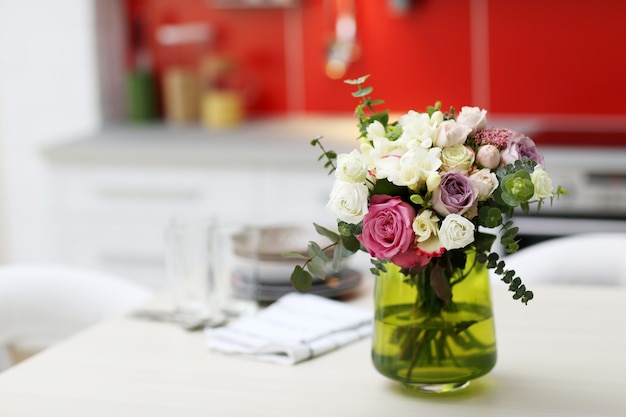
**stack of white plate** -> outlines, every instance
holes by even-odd
[[[312,225],[308,227],[297,225],[278,225],[257,228],[237,234],[234,238],[235,264],[232,281],[236,293],[242,297],[258,299],[260,301],[273,301],[290,292],[296,291],[290,283],[290,277],[296,265],[304,263],[302,259],[287,258],[282,255],[288,252],[297,252],[306,256],[309,241],[316,241],[322,248],[331,243],[328,239],[316,233]],[[334,298],[344,296],[356,289],[361,281],[361,274],[355,270],[344,267],[336,272],[329,268],[326,272],[325,280],[314,276],[313,284],[308,293]],[[332,248],[325,253],[332,258]]]

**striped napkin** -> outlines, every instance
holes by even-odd
[[[223,327],[205,329],[206,340],[209,349],[225,353],[238,355],[246,358],[286,365],[292,365],[321,355],[359,339],[370,336],[372,331],[372,311],[312,294],[288,293],[265,309],[253,316],[242,318]]]

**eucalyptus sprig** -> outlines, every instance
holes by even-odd
[[[534,298],[533,292],[527,289],[519,276],[516,276],[515,270],[510,270],[506,269],[504,260],[501,260],[498,254],[494,252],[488,254],[484,253],[479,253],[477,256],[477,261],[486,264],[487,268],[493,269],[495,273],[502,276],[501,281],[509,285],[508,290],[514,293],[513,295],[513,299],[518,299],[525,304]]]
[[[384,103],[384,100],[373,100],[370,96],[373,90],[373,87],[363,87],[364,83],[370,75],[362,76],[356,79],[344,80],[345,84],[354,85],[357,87],[357,91],[351,93],[353,97],[359,98],[361,101],[356,107],[355,114],[358,118],[358,127],[362,137],[366,136],[367,126],[376,120],[383,124],[383,126],[387,126],[388,122],[388,110],[377,112],[374,108],[374,106]]]
[[[300,291],[306,291],[311,287],[313,280],[313,276],[323,279],[325,278],[327,265],[332,262],[333,271],[337,272],[341,267],[344,258],[351,256],[362,247],[355,236],[361,232],[354,229],[355,225],[344,223],[339,224],[339,233],[334,232],[318,224],[313,223],[317,233],[329,239],[331,243],[322,248],[315,241],[310,241],[307,248],[307,256],[297,252],[284,253],[282,257],[300,259],[305,262],[301,265],[296,265],[291,275],[290,280],[293,287]],[[333,248],[333,255],[331,260],[325,252]]]
[[[331,175],[336,169],[336,165],[337,153],[332,150],[326,150],[322,144],[320,140],[324,137],[321,135],[313,139],[310,143],[313,146],[319,146],[323,153],[318,157],[318,161],[324,159],[325,157],[327,161],[324,165],[324,167],[329,169],[328,175]]]

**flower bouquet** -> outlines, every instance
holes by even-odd
[[[391,123],[387,111],[378,112],[373,109],[383,101],[371,99],[372,87],[364,87],[365,76],[345,83],[357,86],[353,96],[360,100],[355,112],[358,122],[360,147],[347,154],[339,154],[325,149],[319,136],[310,143],[323,151],[320,158],[335,178],[327,207],[339,219],[336,232],[316,224],[316,231],[332,241],[324,249],[314,242],[309,243],[308,256],[296,255],[303,259],[303,264],[296,266],[291,277],[292,285],[303,292],[310,287],[313,275],[323,278],[326,265],[331,262],[337,270],[343,259],[359,251],[369,252],[373,266],[372,271],[377,277],[375,293],[376,313],[373,355],[375,366],[385,375],[420,387],[453,383],[454,387],[489,371],[495,363],[495,345],[487,269],[492,269],[506,283],[514,298],[526,303],[534,297],[512,270],[508,270],[492,246],[498,238],[507,253],[519,250],[517,238],[518,229],[511,220],[518,208],[528,214],[532,203],[539,209],[544,201],[566,193],[560,186],[555,189],[544,167],[544,160],[531,139],[518,131],[488,128],[485,109],[464,106],[457,115],[454,107],[443,113],[440,102],[423,112],[410,111]],[[327,256],[327,251],[334,246],[333,257]]]

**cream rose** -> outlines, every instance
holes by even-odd
[[[359,223],[368,212],[368,199],[369,191],[367,187],[364,183],[352,183],[339,180],[335,180],[331,191],[329,200],[326,206],[327,210],[331,212],[339,219],[345,222],[353,224]]]
[[[478,131],[483,129],[487,127],[487,118],[486,120],[487,111],[478,107],[462,106],[461,111],[456,119],[457,123],[471,128],[471,134],[474,134]]]
[[[446,250],[449,250],[462,248],[474,242],[474,236],[475,226],[469,219],[457,214],[449,214],[444,218],[439,231],[439,238]]]
[[[355,183],[361,183],[365,181],[367,173],[367,167],[362,154],[358,150],[354,150],[348,154],[339,154],[337,157],[337,166],[335,173],[336,178],[343,181]]]
[[[417,247],[431,256],[440,256],[442,253],[442,246],[438,236],[439,230],[439,218],[432,210],[424,209],[414,218],[412,225],[413,230],[416,236]]]
[[[553,189],[552,182],[547,173],[538,165],[536,165],[531,176],[531,180],[533,184],[534,188],[534,192],[533,199],[541,199],[551,197],[553,196]]]
[[[472,149],[462,144],[459,144],[455,146],[444,148],[441,153],[441,157],[445,171],[460,171],[467,172],[473,165],[475,157],[474,153]]]
[[[478,191],[478,201],[484,201],[490,197],[493,193],[499,184],[498,181],[497,176],[487,168],[483,168],[472,173],[469,177],[470,181],[475,185]]]
[[[465,143],[468,135],[472,130],[470,127],[459,124],[453,120],[448,120],[441,123],[435,138],[434,145],[441,148],[450,147]]]

